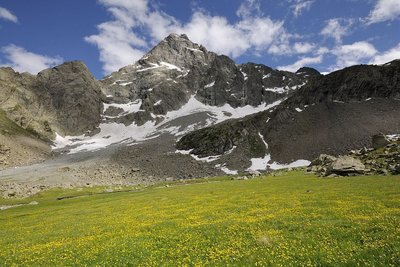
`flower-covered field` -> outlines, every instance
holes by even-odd
[[[250,180],[210,179],[187,185],[176,183],[169,186],[156,186],[137,192],[128,192],[100,194],[57,200],[59,196],[87,194],[89,189],[81,191],[49,191],[22,202],[38,201],[39,205],[27,205],[0,211],[0,266],[228,266],[400,266],[400,176],[380,177],[376,176],[326,179],[304,174],[300,172],[283,172],[274,176],[266,176]],[[0,205],[11,203],[7,200],[0,200]]]

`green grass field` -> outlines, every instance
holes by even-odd
[[[187,185],[174,184],[169,187],[151,187],[138,192],[127,192],[93,195],[84,197],[56,200],[59,196],[85,194],[94,189],[86,189],[82,192],[53,190],[23,201],[38,201],[39,205],[24,206],[0,211],[0,266],[219,266],[400,266],[400,176],[379,176],[322,179],[296,171],[249,180],[218,179]],[[0,205],[16,201],[0,200]]]

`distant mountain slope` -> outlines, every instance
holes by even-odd
[[[267,142],[267,154],[271,155],[271,163],[276,162],[287,163],[300,159],[312,159],[321,153],[340,154],[352,149],[370,145],[371,136],[380,132],[389,134],[400,132],[400,61],[394,61],[382,66],[354,66],[323,76],[313,79],[307,84],[295,92],[272,112],[268,111],[259,113],[239,120],[234,120],[193,132],[181,138],[177,145],[178,149],[192,150],[192,153],[203,156],[221,154],[235,147],[244,151],[252,158],[259,158],[263,156],[261,151],[252,149],[250,140],[258,139],[257,143]],[[252,165],[248,158],[248,166]]]

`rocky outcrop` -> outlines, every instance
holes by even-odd
[[[83,63],[78,61],[68,62],[56,67],[42,71],[37,76],[38,84],[36,92],[42,100],[43,105],[47,106],[50,114],[51,113],[56,115],[49,121],[50,125],[64,135],[79,135],[95,129],[100,123],[103,106],[101,90],[98,82],[97,82]]]
[[[387,145],[369,149],[365,148],[351,151],[349,155],[341,156],[337,158],[329,155],[321,155],[311,163],[307,170],[310,172],[316,173],[321,176],[344,176],[364,174],[366,175],[371,174],[391,174],[395,175],[400,174],[400,138],[395,138],[391,140],[385,136],[385,139],[389,141]],[[376,140],[377,136],[374,136],[373,139]]]
[[[341,156],[337,158],[329,155],[322,154],[315,160],[311,164],[308,169],[308,171],[317,173],[322,176],[351,176],[360,174],[364,174],[366,170],[365,166],[360,160],[350,156]]]
[[[266,152],[265,147],[256,130],[255,126],[242,121],[238,121],[234,123],[228,121],[220,124],[216,127],[209,127],[202,130],[195,131],[181,138],[177,144],[177,148],[181,150],[191,150],[191,153],[203,157],[213,155],[220,155],[230,150],[234,147],[239,145],[243,156],[250,157],[263,157]]]
[[[68,62],[56,67],[42,71],[36,77],[27,73],[19,73],[15,72],[10,68],[0,68],[0,93],[5,96],[0,102],[0,107],[6,112],[8,117],[25,129],[37,132],[43,138],[52,139],[55,132],[65,135],[80,135],[96,128],[100,122],[102,110],[102,95],[99,84],[90,73],[86,66],[81,62],[76,61],[74,62]]]

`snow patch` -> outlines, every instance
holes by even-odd
[[[265,91],[268,91],[280,94],[282,94],[286,92],[287,92],[287,88],[286,90],[285,87],[275,87],[273,88],[264,88]]]
[[[268,105],[264,103],[256,107],[249,105],[237,108],[233,108],[228,104],[219,107],[206,105],[197,100],[193,94],[188,102],[178,110],[170,111],[164,116],[164,120],[160,123],[156,125],[156,121],[148,121],[143,125],[139,126],[134,123],[127,126],[121,123],[101,123],[99,127],[101,132],[93,136],[68,136],[64,137],[58,136],[52,149],[60,149],[69,146],[75,146],[69,153],[71,154],[83,151],[91,151],[106,147],[113,144],[120,143],[126,143],[131,144],[154,138],[165,132],[178,136],[186,132],[187,128],[180,131],[181,127],[171,127],[167,128],[166,124],[178,118],[201,112],[206,112],[210,116],[202,126],[206,127],[224,121],[228,119],[239,118],[273,108],[281,103],[284,99],[280,100]],[[141,99],[125,104],[104,104],[104,111],[109,107],[123,108],[124,112],[118,116],[121,116],[140,111],[142,101]]]
[[[298,112],[302,112],[303,110],[299,108],[295,108],[296,111]]]
[[[215,81],[212,82],[204,86],[204,88],[209,88],[214,86],[215,85]]]
[[[202,53],[204,52],[198,49],[186,47],[185,48],[194,52],[198,52]]]
[[[132,82],[123,82],[125,83],[121,83],[118,85],[124,86],[134,83]]]
[[[218,164],[214,166],[217,168],[218,168],[225,173],[229,175],[237,175],[238,173],[238,171],[236,170],[231,170],[226,167],[226,164]]]
[[[154,106],[160,105],[162,101],[163,100],[158,100],[155,104],[154,102]]]
[[[189,149],[191,150],[176,150],[175,153],[180,154],[186,155],[190,155],[190,152],[194,149]]]
[[[148,63],[153,66],[151,67],[150,67],[138,70],[135,72],[142,72],[158,68],[162,67],[161,66],[157,64],[153,63]]]
[[[211,162],[219,159],[220,157],[220,155],[216,156],[200,157],[196,155],[190,153],[194,149],[189,149],[191,150],[176,150],[175,153],[186,155],[190,155],[191,157],[197,161],[206,162]]]
[[[152,66],[150,67],[138,70],[135,72],[142,72],[158,68],[165,67],[168,69],[173,70],[177,70],[181,72],[182,72],[182,70],[181,68],[169,63],[165,62],[160,62],[159,64],[155,63],[148,63]]]
[[[273,74],[269,73],[268,74],[263,76],[262,79],[266,79],[271,77],[272,75]]]
[[[305,167],[310,165],[311,163],[310,161],[306,160],[298,160],[288,164],[280,164],[276,162],[269,164],[267,165],[273,170],[277,170],[291,168]]]
[[[400,134],[392,134],[390,135],[386,135],[387,138],[391,141],[395,141],[400,140]]]
[[[171,70],[177,70],[181,72],[182,72],[182,69],[181,68],[169,63],[165,62],[160,62],[160,65],[163,66],[164,66]]]
[[[140,111],[140,108],[142,104],[142,100],[140,99],[139,99],[132,102],[130,102],[126,104],[109,104],[103,103],[104,111],[105,111],[110,107],[119,108],[123,109],[123,111],[119,116],[119,117],[124,115]]]
[[[293,162],[289,164],[282,164],[275,162],[270,163],[271,161],[271,155],[267,153],[263,158],[252,158],[251,161],[251,166],[246,170],[250,171],[265,170],[269,168],[269,169],[276,170],[289,168],[302,167],[307,166],[312,162],[305,160],[298,160]],[[268,145],[265,140],[261,133],[258,133],[265,146],[265,147],[268,151]]]
[[[248,75],[242,71],[240,70],[244,78],[244,80],[247,80],[248,79]]]

